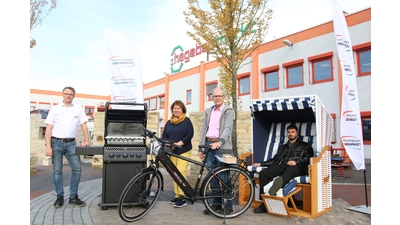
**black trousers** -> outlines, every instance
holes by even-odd
[[[265,169],[259,172],[260,191],[260,199],[262,199],[261,194],[264,194],[264,186],[278,176],[281,176],[283,180],[282,187],[284,187],[291,180],[295,177],[299,176],[306,175],[306,174],[303,169],[299,166],[288,166],[286,164],[282,165],[273,165],[269,166]]]

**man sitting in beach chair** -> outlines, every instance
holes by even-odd
[[[266,161],[258,163],[254,163],[253,166],[267,166],[267,168],[259,172],[260,190],[260,200],[261,198],[261,194],[264,194],[264,189],[263,187],[272,181],[273,183],[268,192],[269,195],[276,196],[277,191],[288,183],[294,178],[298,176],[307,175],[308,173],[308,165],[311,157],[314,157],[314,153],[312,147],[308,143],[298,139],[298,128],[294,124],[287,126],[287,135],[289,139],[286,143],[280,146],[276,154],[270,159]],[[254,213],[267,213],[267,210],[263,202],[260,206],[254,209]]]

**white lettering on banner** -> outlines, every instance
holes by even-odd
[[[341,122],[341,136],[342,142],[352,162],[357,170],[365,169],[363,142],[362,136],[361,117],[359,107],[357,86],[357,82],[355,74],[353,54],[350,36],[345,18],[342,11],[336,1],[337,0],[332,0],[332,4],[334,28],[336,47],[342,72],[343,83],[342,90]]]

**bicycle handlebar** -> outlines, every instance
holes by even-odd
[[[162,143],[163,143],[163,145],[167,144],[171,146],[173,146],[177,148],[181,148],[183,147],[175,144],[174,145],[174,141],[167,139],[162,139],[155,135],[157,133],[152,131],[151,131],[144,127],[143,128],[145,132],[145,133],[142,135],[146,137],[146,136],[150,138],[153,138]]]
[[[210,149],[212,147],[209,145],[200,145],[197,147],[202,148]]]
[[[207,152],[212,151],[211,146],[212,145],[198,145],[199,151],[200,153],[200,150],[203,154]],[[219,148],[216,150],[218,150],[220,154],[231,154],[232,150],[233,149],[227,149]]]

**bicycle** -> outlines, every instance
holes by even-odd
[[[156,136],[153,132],[144,127],[144,136],[149,137],[151,142],[152,150],[156,149],[153,144],[157,141],[160,143],[155,159],[150,159],[148,167],[143,169],[129,181],[121,193],[118,204],[118,212],[121,219],[127,222],[134,222],[144,217],[155,205],[164,187],[164,179],[162,174],[159,169],[161,163],[169,174],[185,193],[184,199],[189,201],[193,204],[197,200],[202,200],[206,208],[214,215],[220,218],[228,218],[234,218],[242,214],[251,206],[255,193],[255,182],[253,177],[246,169],[246,162],[240,159],[235,163],[222,163],[219,167],[212,169],[206,166],[206,161],[207,157],[201,162],[175,154],[171,151],[165,151],[165,147],[169,145],[179,147],[169,140],[164,140]],[[193,188],[170,160],[168,156],[174,156],[200,166],[200,171]],[[217,189],[212,189],[210,182],[215,178],[221,186]],[[211,147],[207,145],[199,145],[199,150],[201,149],[203,153],[207,154]],[[218,198],[222,201],[219,209],[213,205],[214,198]],[[202,181],[203,173],[206,169],[208,173]]]

